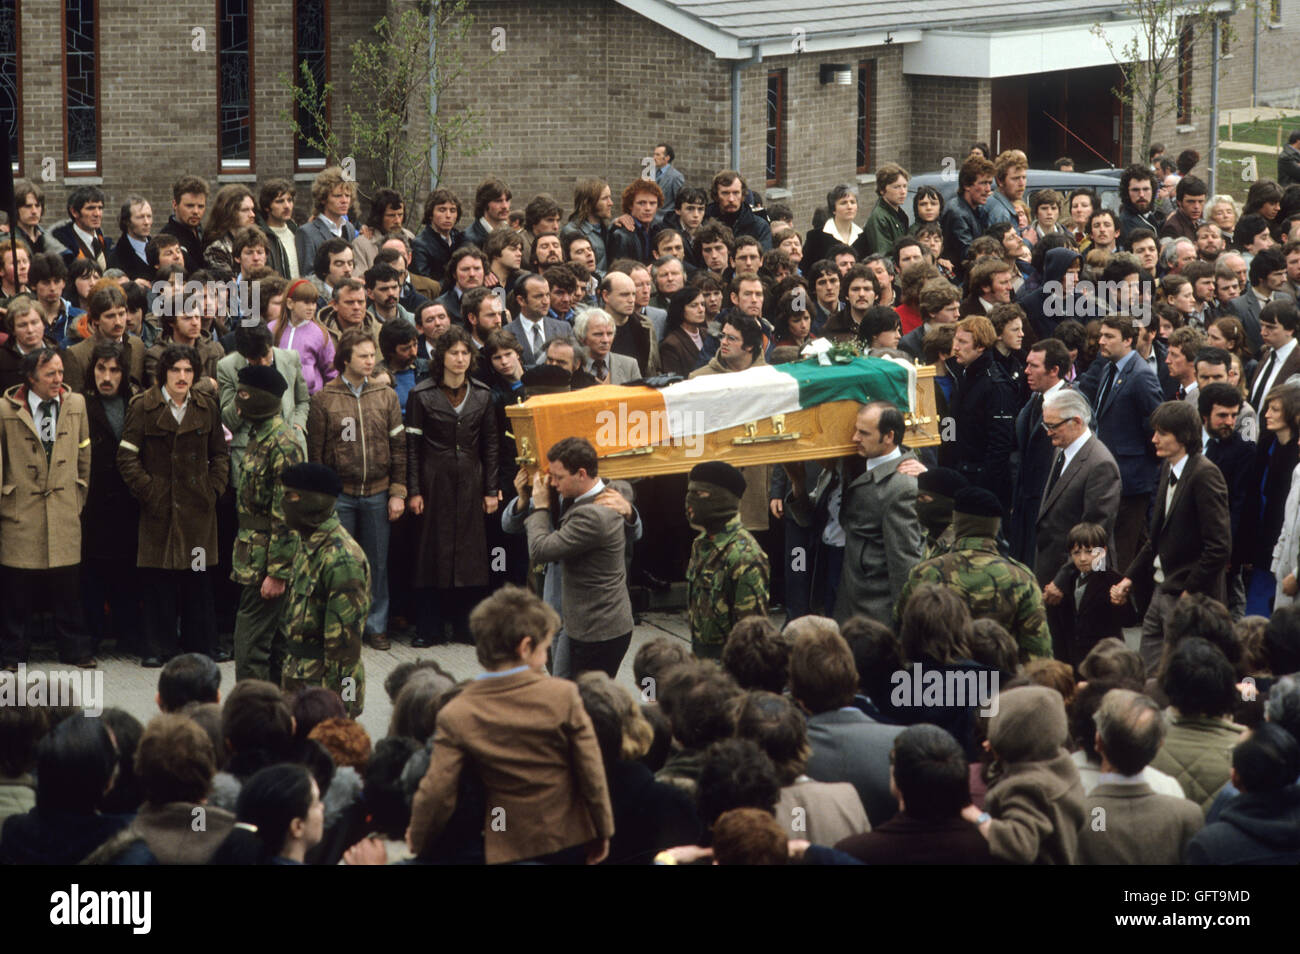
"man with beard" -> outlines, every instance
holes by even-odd
[[[1153,173],[1146,165],[1135,163],[1125,169],[1120,179],[1120,207],[1118,220],[1121,245],[1131,248],[1130,235],[1134,229],[1146,229],[1158,234],[1161,223],[1155,211],[1155,186]]]
[[[745,202],[748,189],[740,173],[733,170],[724,170],[715,176],[711,187],[712,202],[706,210],[706,218],[716,220],[729,227],[734,236],[748,235],[758,240],[764,252],[772,248],[770,225],[765,219],[755,214]]]

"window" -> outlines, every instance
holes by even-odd
[[[0,0],[0,129],[8,136],[10,157],[14,174],[21,173],[21,149],[18,104],[20,98],[19,31],[18,0]]]
[[[1270,0],[1269,5],[1269,24],[1274,26],[1281,25],[1282,21],[1282,7],[1281,0]]]
[[[302,86],[302,65],[308,66],[319,92],[328,80],[327,21],[326,0],[297,0],[295,15],[295,81]],[[305,135],[298,137],[296,145],[297,167],[302,170],[324,169],[327,159],[322,151],[309,143],[309,139],[320,140],[324,133],[316,118],[295,106],[295,116]],[[322,113],[327,115],[328,103],[324,103]]]
[[[99,170],[99,125],[97,119],[98,87],[96,9],[95,0],[65,0],[64,11],[65,53],[64,58],[65,80],[65,169],[70,174],[96,174]]]
[[[250,0],[219,0],[218,96],[220,165],[223,170],[252,170],[252,122],[251,27]]]
[[[862,174],[871,173],[871,107],[873,83],[873,62],[865,61],[859,64],[857,74],[857,132],[856,157],[857,173]]]
[[[766,186],[778,185],[784,179],[784,135],[783,131],[785,119],[785,70],[769,72],[767,78],[766,111],[766,143],[765,160]]]
[[[1177,124],[1187,125],[1192,122],[1192,97],[1193,29],[1191,25],[1184,25],[1180,31],[1177,57],[1178,79],[1177,112]]]

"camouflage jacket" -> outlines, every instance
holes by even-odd
[[[1031,570],[1024,565],[1001,554],[994,539],[989,537],[967,536],[955,540],[951,551],[920,563],[914,567],[895,607],[895,624],[901,623],[902,611],[916,586],[926,583],[933,583],[953,588],[969,606],[972,618],[994,619],[1009,631],[1024,654],[1034,657],[1052,657],[1052,644],[1040,588]]]
[[[934,537],[927,533],[924,539],[924,548],[921,561],[927,561],[931,559],[951,552],[955,536],[951,525],[948,525],[940,536]]]
[[[260,584],[265,575],[287,581],[299,538],[285,524],[282,506],[283,490],[279,477],[284,470],[304,460],[303,451],[281,417],[277,416],[255,424],[251,429],[241,468],[236,500],[240,524],[233,550],[231,580],[241,584]]]
[[[364,706],[364,669],[361,659],[363,629],[371,604],[370,570],[363,550],[340,525],[337,516],[332,516],[303,541],[294,556],[282,625],[287,635],[287,657],[281,685],[288,690],[319,685],[339,693],[351,718],[359,716]]]
[[[694,652],[701,657],[718,658],[735,622],[741,618],[752,615],[767,615],[769,593],[769,565],[765,553],[751,534],[741,526],[740,517],[732,518],[721,532],[711,535],[704,531],[695,539],[687,572],[689,618]]]

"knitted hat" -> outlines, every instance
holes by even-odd
[[[270,393],[279,400],[287,389],[287,383],[282,375],[274,367],[258,365],[248,365],[238,371],[238,382],[242,385]]]
[[[954,513],[980,517],[1002,517],[1002,507],[997,497],[989,490],[974,486],[967,486],[957,491],[954,497]]]
[[[314,463],[299,463],[283,471],[281,479],[284,486],[298,491],[319,493],[337,497],[342,492],[342,484],[336,472],[325,465]]]
[[[688,479],[694,481],[710,483],[729,491],[739,498],[744,495],[746,488],[746,481],[740,470],[730,464],[720,461],[708,461],[697,465],[689,472]]]

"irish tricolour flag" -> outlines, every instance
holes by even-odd
[[[702,376],[657,390],[649,387],[599,386],[572,392],[534,397],[530,400],[539,444],[542,449],[567,436],[586,437],[602,456],[652,444],[673,443],[835,401],[867,402],[884,399],[907,411],[915,405],[916,370],[906,361],[866,356],[841,364],[822,365],[815,359],[772,366],[760,366],[740,372]]]

